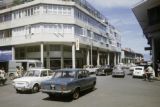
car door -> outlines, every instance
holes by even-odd
[[[78,72],[78,77],[77,82],[80,87],[81,90],[84,90],[86,87],[86,83],[84,82],[86,82],[84,77],[84,73],[83,72],[85,71],[81,70]]]
[[[89,71],[85,70],[83,71],[84,75],[85,86],[85,90],[86,89],[90,88],[93,84],[92,78],[89,77]]]

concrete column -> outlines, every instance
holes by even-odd
[[[107,57],[107,64],[110,65],[110,54],[108,52]]]
[[[114,65],[116,65],[116,53],[114,53]]]
[[[61,45],[61,68],[64,68],[64,52],[63,45]]]
[[[86,62],[88,63],[85,64],[90,65],[90,53],[88,47],[87,50],[87,58]]]
[[[72,43],[72,68],[76,68],[75,63],[75,43]]]
[[[44,44],[42,42],[40,45],[40,51],[41,51],[40,53],[41,55],[40,54],[41,58],[42,68],[44,65]]]
[[[117,62],[119,65],[120,61],[120,56],[121,55],[117,54],[118,59],[117,57]]]
[[[12,46],[12,60],[15,60],[15,48],[16,47]]]
[[[152,40],[152,54],[153,58],[152,56],[153,63],[153,67],[155,71],[155,76],[157,77],[158,76],[156,70],[157,72],[156,68],[157,70],[156,65],[156,55],[155,50],[156,46],[155,48],[155,41],[153,37]]]
[[[46,48],[46,65],[47,63],[46,67],[49,68],[50,68],[50,45],[47,45]]]
[[[105,66],[107,63],[107,58],[105,54],[104,62]]]
[[[100,64],[100,56],[99,49],[97,49],[97,66],[101,65]]]
[[[119,62],[122,63],[122,57],[120,52],[119,57]]]

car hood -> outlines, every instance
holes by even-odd
[[[73,81],[75,79],[71,78],[52,78],[52,79],[45,81],[42,82],[42,84],[47,84],[45,85],[50,84],[54,84],[57,85],[55,84],[60,85],[65,85]]]
[[[39,77],[23,77],[15,79],[12,81],[17,82],[25,81],[29,82],[38,80]]]

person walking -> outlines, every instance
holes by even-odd
[[[159,78],[160,76],[160,61],[158,59],[157,61],[157,72]]]
[[[152,81],[151,80],[151,76],[155,77],[154,76],[154,68],[153,70],[152,65],[149,65],[145,70],[144,76],[144,80]]]

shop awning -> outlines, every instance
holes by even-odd
[[[3,62],[8,61],[12,59],[12,52],[10,51],[0,51],[0,62]]]

